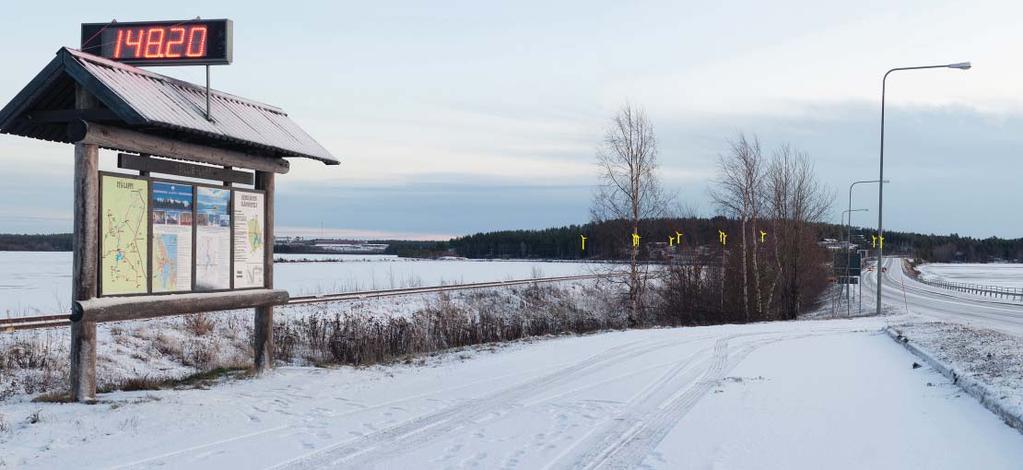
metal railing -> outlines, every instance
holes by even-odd
[[[1023,302],[1023,288],[1016,288],[986,285],[939,280],[929,280],[917,277],[917,281],[932,286],[954,291],[995,298],[999,298],[1011,300],[1017,302]]]
[[[594,279],[611,276],[616,274],[589,274],[582,275],[563,276],[497,281],[421,287],[400,288],[291,297],[287,306],[329,302],[349,301],[406,295],[476,289],[495,288],[542,283],[561,282]],[[39,316],[6,318],[0,319],[0,332],[11,332],[19,330],[70,326],[71,322],[68,314],[64,314]]]

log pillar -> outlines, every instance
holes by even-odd
[[[274,199],[275,173],[266,171],[257,171],[255,175],[255,188],[265,192],[264,206],[265,210],[264,243],[264,288],[273,289],[273,258],[274,236]],[[254,339],[254,372],[258,374],[272,369],[274,358],[273,323],[273,305],[268,305],[255,308]]]
[[[76,144],[74,169],[73,258],[72,300],[77,301],[93,299],[97,296],[97,284],[99,247],[98,208],[99,193],[98,146],[90,144]],[[91,321],[74,321],[71,326],[70,365],[70,397],[73,402],[94,403],[96,399],[96,323]],[[79,88],[76,92],[76,108],[84,110],[95,106],[95,99]]]

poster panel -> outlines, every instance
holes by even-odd
[[[99,258],[100,295],[143,294],[148,292],[148,211],[149,205],[148,180],[106,175],[101,175],[100,202],[100,253]]]
[[[264,287],[265,249],[266,236],[264,232],[265,224],[265,200],[263,194],[243,191],[236,191],[234,195],[235,199],[234,208],[234,288],[251,288]]]
[[[229,209],[231,190],[199,186],[196,191],[196,213],[195,222],[196,231],[195,290],[200,291],[223,290],[231,288],[231,223]]]
[[[151,285],[153,293],[191,291],[192,270],[193,186],[184,184],[157,181],[152,183],[152,256]]]

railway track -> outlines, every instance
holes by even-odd
[[[396,296],[464,290],[494,288],[541,283],[561,282],[594,279],[609,276],[602,274],[563,276],[486,282],[420,287],[401,288],[350,292],[291,297],[287,306],[329,302],[351,301]],[[70,326],[71,322],[68,315],[49,315],[0,319],[0,332],[11,332],[19,330],[60,327]]]

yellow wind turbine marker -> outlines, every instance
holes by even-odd
[[[632,233],[632,247],[639,247],[640,243],[641,236],[636,233]]]
[[[586,244],[587,237],[581,234],[580,233],[581,241],[581,251],[585,251],[585,242]]]
[[[669,236],[669,246],[680,245],[682,240],[682,233],[676,231],[674,236],[670,235]]]
[[[723,231],[719,230],[719,241],[723,246],[728,244],[727,243],[727,235],[728,234]]]
[[[761,243],[764,243],[767,235],[767,232],[760,230],[760,235]]]
[[[876,248],[877,246],[877,236],[872,234],[872,248]]]

